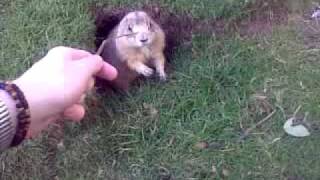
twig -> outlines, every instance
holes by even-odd
[[[119,38],[133,35],[138,34],[136,33],[129,33],[131,34],[126,34],[119,36],[118,36],[114,38],[108,39],[104,39],[100,46],[99,47],[96,53],[96,55],[101,55],[101,54],[103,51],[105,45],[107,41],[112,40],[110,39],[115,39]]]
[[[293,115],[293,117],[296,117],[297,113],[300,111],[301,107],[301,105],[299,105],[297,109],[295,111]]]
[[[101,55],[103,51],[105,44],[107,41],[107,39],[103,40],[103,41],[99,47],[96,53],[96,55]]]
[[[247,129],[239,139],[240,141],[244,139],[256,128],[268,120],[275,114],[276,110],[273,111],[267,116],[258,122],[258,123]]]

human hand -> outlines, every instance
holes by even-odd
[[[97,75],[102,78],[109,80],[115,79],[117,75],[117,70],[110,65],[104,62],[100,56],[89,54],[91,53],[85,51],[66,47],[56,47],[51,49],[45,57],[36,63],[20,77],[13,82],[23,91],[29,104],[31,115],[31,122],[27,137],[32,137],[38,134],[50,124],[59,118],[67,118],[76,121],[81,120],[84,116],[85,110],[81,103],[81,99],[85,93],[89,91],[94,85],[94,80],[93,76]]]

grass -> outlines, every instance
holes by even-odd
[[[99,99],[100,105],[97,109],[91,111],[83,124],[69,124],[66,130],[65,147],[59,154],[60,178],[65,179],[171,179],[196,179],[286,179],[291,178],[316,179],[320,176],[319,172],[320,164],[317,158],[320,147],[318,142],[319,136],[317,132],[306,138],[294,138],[286,135],[282,130],[282,126],[288,116],[292,115],[296,108],[301,104],[303,112],[309,111],[311,120],[316,121],[320,116],[319,106],[320,102],[319,80],[320,72],[318,49],[307,49],[302,40],[304,35],[297,30],[292,24],[277,27],[270,34],[256,38],[242,38],[236,34],[219,37],[203,34],[194,34],[192,40],[192,48],[180,48],[176,51],[173,62],[175,70],[170,76],[168,83],[162,84],[152,81],[147,81],[140,87],[133,88],[128,98],[121,97],[107,98],[102,95]],[[1,27],[0,40],[0,77],[3,79],[15,77],[20,74],[36,60],[43,56],[47,50],[56,45],[64,45],[88,49],[93,48],[93,22],[88,12],[91,2],[74,0],[64,1],[14,0],[9,3],[0,22]],[[29,141],[22,147],[1,154],[3,165],[0,175],[0,179],[44,179],[42,161],[45,154],[42,139]],[[241,11],[245,1],[211,1],[161,0],[162,4],[178,11],[190,11],[193,16],[200,18],[211,18],[222,17],[228,20],[246,13]],[[261,127],[259,127],[242,143],[237,142],[242,130],[251,126],[264,117],[263,108],[256,104],[252,95],[262,91],[276,111],[275,115]],[[141,6],[140,2],[111,0],[109,4],[115,6],[124,5]],[[208,142],[213,147],[201,149],[194,147],[200,142]],[[212,166],[216,166],[217,174],[212,173]]]
[[[9,8],[7,14],[15,14],[4,19],[4,29],[1,34],[1,67],[6,67],[5,69],[1,69],[1,77],[13,76],[22,72],[31,65],[34,60],[39,58],[44,55],[47,50],[55,46],[63,44],[68,44],[71,46],[84,47],[89,36],[87,35],[92,27],[90,17],[86,12],[89,3],[85,2],[79,4],[74,1],[27,1],[20,0],[10,2]]]

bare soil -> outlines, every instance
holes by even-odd
[[[95,34],[96,38],[95,43],[97,49],[98,49],[103,40],[106,39],[111,31],[128,12],[135,10],[142,10],[148,13],[163,29],[166,35],[166,42],[165,55],[169,64],[167,69],[172,70],[170,63],[174,55],[176,49],[181,46],[191,47],[191,42],[192,34],[214,34],[218,36],[220,35],[233,34],[237,33],[245,37],[251,37],[272,32],[273,26],[281,24],[286,24],[288,21],[288,13],[289,11],[286,5],[287,1],[279,1],[273,0],[266,2],[262,0],[259,0],[254,3],[249,5],[244,11],[250,12],[246,16],[235,19],[198,19],[194,18],[186,12],[184,13],[176,13],[169,9],[158,4],[146,4],[140,9],[135,9],[127,7],[109,7],[106,5],[98,6],[94,6],[92,10],[95,20],[96,30]],[[106,84],[99,81],[98,85],[106,86]],[[131,78],[129,81],[137,78]]]

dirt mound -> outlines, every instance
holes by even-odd
[[[320,47],[320,25],[319,20],[313,19],[309,19],[305,17],[297,15],[297,16],[292,17],[294,23],[297,29],[298,34],[300,38],[301,38],[308,49],[319,49]]]
[[[267,1],[263,0],[256,0],[249,4],[243,9],[244,15],[233,19],[226,19],[222,18],[214,19],[210,21],[205,24],[201,23],[201,25],[205,25],[206,28],[202,27],[201,29],[210,29],[218,35],[233,34],[237,33],[242,36],[249,37],[253,37],[257,35],[271,34],[273,27],[282,24],[287,24],[289,11],[288,6],[289,1],[285,0],[281,1],[277,0],[271,0]]]
[[[284,24],[288,23],[288,16],[289,12],[288,5],[289,2],[286,0],[281,1],[277,0],[272,0],[266,1],[262,0],[258,0],[248,6],[248,7],[244,10],[249,12],[248,17],[244,19],[240,19],[238,23],[237,24],[240,34],[245,35],[249,35],[263,34],[272,32],[273,27],[277,25]]]

